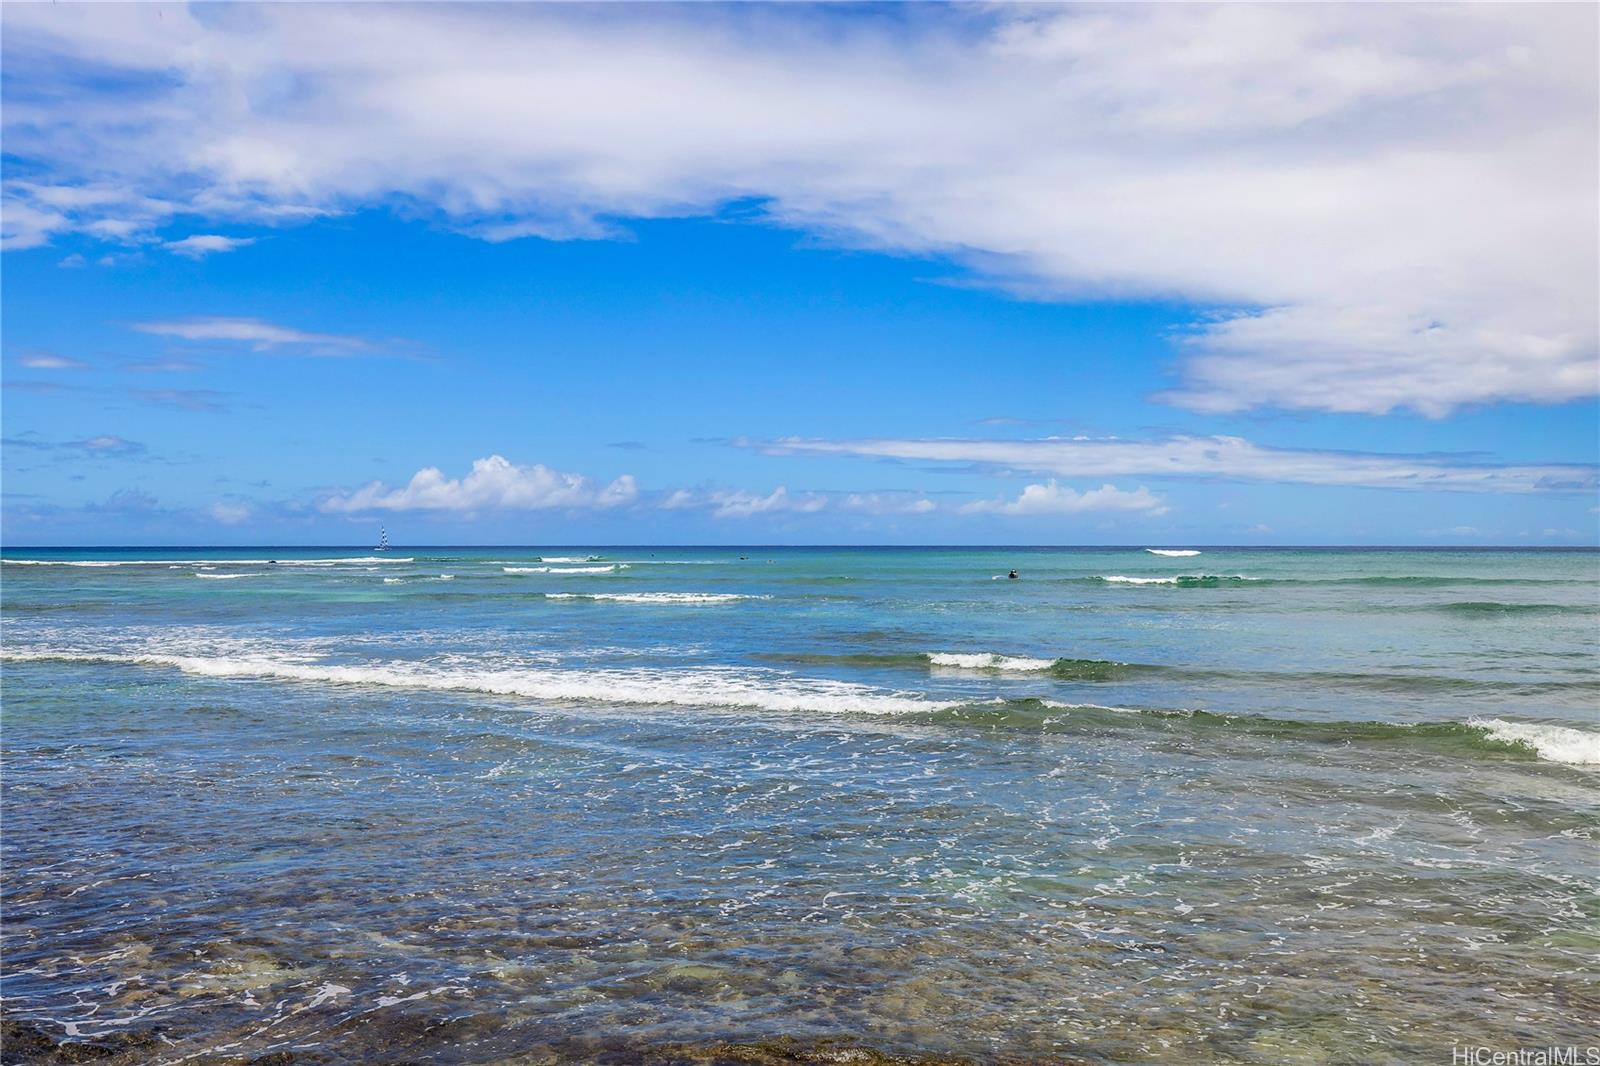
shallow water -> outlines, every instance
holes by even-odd
[[[1221,550],[1186,558],[1118,550],[456,549],[365,552],[276,550],[7,552],[4,569],[5,1014],[60,1040],[142,1039],[128,1061],[242,1060],[283,1049],[311,1060],[487,1061],[663,1046],[677,1041],[850,1034],[882,1050],[1117,1061],[1447,1061],[1453,1043],[1508,1047],[1595,1043],[1600,787],[1600,553]]]

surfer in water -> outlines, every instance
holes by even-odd
[[[1019,577],[1018,571],[1015,569],[1011,569],[1007,576],[1010,579],[1018,579]]]

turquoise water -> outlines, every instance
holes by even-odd
[[[1116,1061],[1447,1061],[1453,1043],[1511,1047],[1594,1042],[1600,792],[1600,552],[1221,550],[1167,557],[1136,549],[570,549],[7,551],[4,565],[5,1015],[49,1039],[96,1043],[127,1061],[239,1060],[283,1050],[309,1061],[485,1061],[639,1054],[687,1041],[849,1035],[884,1051]]]

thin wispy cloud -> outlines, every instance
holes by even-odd
[[[1390,455],[1275,448],[1228,436],[1176,436],[1158,440],[1055,438],[1029,440],[895,439],[831,440],[784,439],[743,444],[776,454],[835,455],[966,464],[1070,477],[1149,476],[1184,479],[1205,478],[1299,484],[1414,490],[1513,493],[1570,492],[1593,491],[1600,483],[1600,467],[1582,464],[1490,464],[1446,457]]]
[[[150,406],[163,407],[192,412],[213,413],[225,411],[227,407],[225,395],[219,391],[206,389],[131,389],[127,394],[142,403]]]
[[[144,456],[148,450],[144,444],[109,433],[80,439],[61,441],[49,441],[30,435],[7,437],[0,441],[0,446],[38,451],[73,452],[96,456],[129,458]]]
[[[205,369],[205,365],[191,360],[177,359],[154,359],[133,361],[122,364],[122,369],[140,373],[193,372]]]
[[[25,353],[16,360],[18,366],[30,369],[58,369],[75,370],[88,369],[88,364],[81,361],[49,352],[40,351]]]
[[[80,392],[84,391],[83,387],[54,381],[27,379],[9,379],[4,382],[3,388],[20,392],[39,393],[44,394],[57,393]]]
[[[236,238],[212,234],[186,236],[179,240],[164,242],[161,247],[176,255],[198,260],[213,254],[229,252],[256,243],[256,238]]]
[[[128,327],[138,332],[192,342],[230,342],[242,344],[257,352],[289,351],[299,355],[340,356],[365,354],[374,350],[373,342],[358,336],[306,331],[250,317],[208,316],[133,322]]]
[[[784,486],[780,486],[765,494],[741,490],[715,490],[699,491],[684,489],[674,490],[662,500],[660,506],[667,510],[705,509],[715,518],[748,518],[760,515],[781,514],[812,514],[828,509],[830,500],[825,494],[812,492],[792,493]]]
[[[1074,514],[1099,511],[1124,511],[1141,512],[1156,516],[1165,514],[1169,509],[1165,501],[1142,486],[1134,490],[1123,490],[1109,484],[1087,491],[1079,492],[1050,480],[1044,484],[1028,484],[1015,499],[973,501],[962,508],[965,513],[991,513],[1016,516]]]
[[[612,237],[627,219],[711,215],[732,202],[759,204],[753,215],[855,247],[950,258],[1028,298],[1164,298],[1207,308],[1184,326],[1170,402],[1213,413],[1264,407],[1379,413],[1404,408],[1439,417],[1463,405],[1504,401],[1559,402],[1596,394],[1597,175],[1594,5],[1282,5],[1029,6],[919,10],[914,18],[845,20],[804,8],[659,7],[612,11],[561,5],[276,5],[174,10],[147,6],[7,5],[7,56],[35,73],[29,97],[7,101],[7,151],[29,162],[29,179],[7,183],[6,241],[27,248],[71,232],[119,243],[144,239],[182,212],[210,224],[279,223],[393,203],[485,240]]]

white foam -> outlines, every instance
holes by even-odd
[[[1055,664],[1053,659],[1001,655],[997,653],[931,653],[926,656],[933,666],[970,669],[1000,670],[1026,672],[1047,670]]]
[[[1236,574],[1229,575],[1209,574],[1190,574],[1170,576],[1137,576],[1109,575],[1101,576],[1097,579],[1109,583],[1144,585],[1176,585],[1186,582],[1195,583],[1209,581],[1253,581],[1260,580]]]
[[[665,592],[642,592],[638,593],[597,593],[589,594],[567,593],[545,593],[546,599],[579,599],[640,604],[669,604],[692,605],[722,604],[748,600],[766,600],[772,597],[763,595],[719,593]]]
[[[626,564],[609,564],[604,566],[584,567],[562,567],[544,566],[522,567],[506,566],[502,567],[503,572],[509,574],[531,574],[535,573],[558,574],[590,574],[607,573],[626,568]]]
[[[1467,724],[1484,730],[1491,738],[1507,743],[1516,743],[1532,748],[1542,759],[1574,765],[1600,765],[1600,734],[1574,728],[1549,724],[1516,722],[1495,718],[1471,718]]]
[[[1166,549],[1146,548],[1145,551],[1152,554],[1165,557],[1191,557],[1201,554],[1200,550],[1180,549]]]
[[[6,559],[1,560],[5,565],[26,566],[50,566],[95,568],[133,566],[161,566],[165,567],[226,565],[233,566],[259,566],[271,564],[287,566],[328,566],[341,564],[412,563],[415,559],[410,557],[350,557],[346,558],[284,559],[227,559],[223,558],[138,560],[62,560]]]
[[[401,583],[403,579],[398,577],[384,577],[382,580],[384,584],[396,584]]]
[[[205,655],[160,653],[122,654],[83,649],[5,649],[0,658],[13,661],[64,660],[170,667],[198,677],[247,678],[494,694],[544,700],[666,706],[744,707],[777,712],[900,714],[936,711],[960,705],[843,681],[808,678],[758,668],[630,669],[570,670],[533,668],[490,669],[403,661],[349,665],[305,661],[275,654]]]
[[[538,561],[544,563],[578,563],[598,561],[600,557],[596,556],[543,556]]]
[[[259,574],[243,573],[216,573],[198,572],[193,575],[199,579],[222,580],[226,580],[260,576]]]

